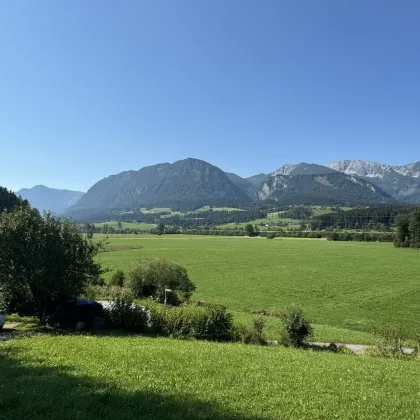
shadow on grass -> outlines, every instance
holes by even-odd
[[[124,390],[124,372],[121,372],[121,388],[100,378],[94,378],[87,376],[76,367],[46,367],[42,365],[45,360],[25,357],[25,353],[16,344],[10,348],[0,346],[0,420],[8,420],[81,419],[85,420],[102,419],[135,420],[164,419],[173,420],[196,419],[217,419],[262,420],[263,417],[239,415],[209,401],[202,401],[191,395],[181,394],[159,393],[152,388],[133,391]]]
[[[78,331],[73,329],[59,328],[40,325],[37,325],[27,330],[23,329],[14,330],[14,336],[19,337],[31,337],[39,334],[53,336],[91,336],[102,337],[148,337],[153,338],[166,336],[163,334],[159,334],[148,329],[141,331],[134,331],[108,328],[97,330],[90,329]]]

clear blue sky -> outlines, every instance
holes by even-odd
[[[204,159],[223,169],[244,176],[275,170],[283,164],[304,161],[324,164],[338,159],[368,159],[394,164],[403,164],[420,160],[420,2],[415,0],[111,0],[13,0],[0,2],[0,141],[1,149],[0,184],[13,189],[41,184],[52,187],[85,190],[105,176],[147,165],[191,157]]]

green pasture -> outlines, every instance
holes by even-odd
[[[234,229],[235,227],[242,228],[249,224],[253,226],[257,225],[259,230],[267,230],[266,224],[275,223],[286,223],[290,224],[299,225],[300,221],[295,219],[283,218],[268,217],[266,218],[258,219],[247,222],[239,223],[231,223],[223,224],[216,227],[223,229]],[[264,226],[260,226],[262,222]]]
[[[420,252],[409,249],[397,249],[388,243],[336,242],[319,239],[271,239],[259,238],[173,235],[155,236],[116,235],[109,238],[108,252],[100,254],[100,259],[106,268],[126,270],[145,256],[163,257],[185,266],[197,287],[195,298],[224,305],[234,312],[237,319],[250,322],[254,316],[250,313],[266,310],[281,310],[289,306],[301,307],[316,326],[316,338],[320,340],[363,342],[371,341],[371,332],[376,326],[400,321],[410,328],[420,329]],[[277,318],[267,317],[268,329],[271,336],[275,336],[279,324]],[[113,272],[105,274],[108,280]]]
[[[126,228],[130,229],[139,230],[150,230],[156,228],[157,226],[156,224],[137,222],[121,222],[122,229],[126,229]],[[118,222],[102,222],[100,223],[95,223],[93,224],[97,227],[102,227],[107,224],[110,228],[112,226],[113,228],[118,229]]]
[[[228,207],[216,207],[204,206],[199,209],[195,210],[195,212],[203,212],[211,210],[214,211],[225,211],[229,212],[236,211],[244,211],[243,209]]]
[[[277,346],[270,347],[126,336],[91,336],[82,334],[69,336],[42,335],[0,343],[0,420],[84,419],[125,420],[140,419],[144,420],[161,419],[176,420],[195,419],[256,420],[327,419],[396,419],[412,420],[420,418],[420,399],[419,362],[287,349]]]
[[[154,208],[150,209],[144,208],[140,208],[141,212],[145,214],[152,214],[164,212],[171,212],[171,209],[169,208]]]

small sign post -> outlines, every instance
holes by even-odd
[[[171,293],[172,291],[172,289],[165,288],[164,303],[165,307],[167,304],[167,293]]]

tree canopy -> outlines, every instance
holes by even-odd
[[[395,220],[395,224],[397,231],[394,240],[394,245],[397,247],[403,247],[420,248],[420,208],[417,209],[408,214],[404,214],[397,216]]]
[[[132,291],[135,297],[152,297],[159,300],[160,302],[164,302],[165,296],[165,289],[172,290],[167,297],[169,303],[173,305],[177,305],[189,299],[196,287],[189,278],[187,271],[185,268],[173,262],[158,258],[153,259],[143,259],[134,267],[130,271],[128,277],[128,284]]]
[[[19,197],[13,192],[3,187],[0,187],[0,215],[4,210],[9,211],[15,207],[19,205],[28,205],[28,202],[25,200],[23,200]]]
[[[41,318],[47,310],[54,310],[57,305],[66,301],[77,298],[88,284],[98,279],[102,271],[100,264],[96,262],[95,257],[103,243],[95,243],[83,236],[77,226],[67,220],[63,220],[51,214],[40,215],[38,211],[29,207],[18,207],[10,212],[4,212],[0,217],[0,291],[8,305],[31,305]]]

